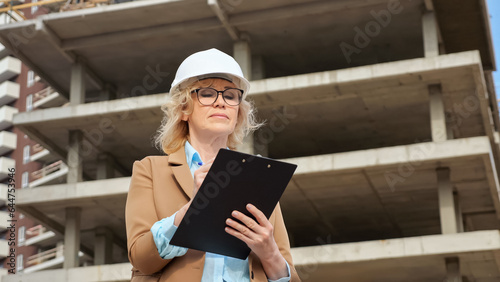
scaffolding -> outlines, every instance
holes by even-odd
[[[27,19],[24,14],[23,9],[34,7],[44,6],[50,9],[48,10],[61,12],[82,9],[90,8],[102,5],[108,5],[113,3],[113,0],[46,0],[28,3],[24,3],[24,0],[0,0],[0,14],[6,13],[12,20],[16,21],[25,20]]]

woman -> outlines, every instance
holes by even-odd
[[[288,238],[279,205],[268,220],[256,207],[249,204],[247,209],[257,220],[247,217],[240,211],[234,211],[231,218],[227,218],[225,231],[246,243],[251,250],[249,257],[245,260],[174,246],[169,243],[184,215],[205,177],[219,149],[226,148],[234,149],[242,140],[245,134],[259,126],[255,121],[251,104],[243,99],[249,88],[249,82],[244,78],[240,67],[233,58],[215,48],[190,55],[179,67],[170,92],[171,100],[161,107],[165,114],[155,142],[169,156],[150,156],[135,162],[126,207],[126,222],[129,259],[133,266],[132,281],[204,281],[230,282],[237,281],[300,281],[293,266]]]

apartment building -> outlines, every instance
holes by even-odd
[[[300,276],[305,281],[498,281],[500,277],[500,205],[498,176],[500,156],[499,118],[492,72],[496,69],[487,6],[484,0],[453,1],[449,0],[389,0],[287,1],[145,0],[39,16],[35,19],[0,26],[0,41],[69,104],[15,114],[13,121],[15,126],[65,164],[67,169],[60,182],[19,190],[15,203],[24,214],[42,224],[62,240],[58,258],[63,257],[62,268],[3,276],[2,281],[127,281],[130,277],[130,265],[127,261],[124,210],[133,162],[149,155],[160,155],[150,141],[162,118],[160,107],[168,98],[168,89],[180,62],[190,53],[214,47],[233,55],[251,80],[250,98],[257,106],[259,118],[268,124],[246,140],[240,150],[260,154],[298,164],[298,169],[280,202],[292,245],[292,254]]]
[[[3,140],[2,153],[5,159],[2,169],[7,172],[2,173],[2,198],[2,238],[9,239],[2,248],[1,261],[2,270],[1,274],[26,272],[26,273],[58,266],[55,264],[41,263],[56,254],[57,247],[62,248],[62,237],[58,237],[51,231],[38,222],[20,212],[15,211],[15,218],[10,217],[12,208],[16,209],[16,193],[12,192],[7,193],[7,184],[14,185],[16,189],[27,189],[57,183],[63,183],[64,178],[54,179],[55,172],[46,178],[47,172],[56,171],[61,175],[57,165],[63,163],[39,144],[31,139],[23,132],[12,126],[12,120],[14,113],[25,112],[49,107],[60,106],[67,100],[63,99],[42,81],[39,76],[20,61],[13,52],[1,45],[0,55],[2,67],[2,108],[3,114],[2,127]],[[48,12],[46,7],[38,6],[37,2],[14,1],[0,3],[0,25],[5,25],[26,20]],[[8,173],[12,174],[14,182],[10,182]],[[12,263],[12,256],[16,256],[16,263]],[[16,172],[9,171],[8,168],[15,168]],[[12,3],[13,6],[6,10]]]

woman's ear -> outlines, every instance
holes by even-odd
[[[186,121],[187,123],[189,116],[190,115],[183,114],[181,118],[181,120]]]

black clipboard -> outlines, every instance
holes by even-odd
[[[246,204],[251,203],[264,213],[268,219],[274,210],[280,198],[292,177],[297,165],[262,157],[224,149],[220,149],[204,181],[170,242],[173,245],[244,259],[248,257],[250,250],[244,242],[225,232],[226,218],[232,218],[231,211],[237,210],[253,218],[246,208]]]

